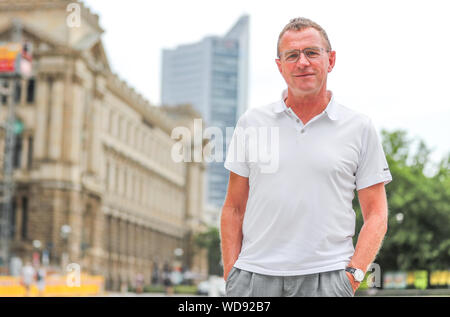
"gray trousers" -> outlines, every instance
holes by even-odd
[[[339,270],[306,275],[292,276],[274,276],[258,274],[233,267],[227,278],[226,285],[226,296],[233,297],[353,297],[354,293],[349,279],[343,269]]]

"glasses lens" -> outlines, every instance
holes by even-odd
[[[285,61],[290,62],[294,62],[298,60],[299,56],[299,52],[297,51],[293,51],[289,52],[286,52],[285,57]]]
[[[304,54],[309,58],[316,58],[320,56],[321,54],[321,53],[320,49],[313,48],[309,48],[304,50]]]

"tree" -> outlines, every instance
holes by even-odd
[[[195,243],[198,247],[207,249],[208,257],[208,274],[222,276],[223,274],[223,269],[221,265],[221,253],[220,238],[220,234],[218,229],[214,227],[209,227],[207,231],[202,233],[197,234],[195,238]]]
[[[388,230],[381,249],[375,261],[384,270],[410,270],[425,269],[429,270],[448,269],[450,261],[450,175],[449,171],[450,153],[445,156],[435,167],[435,172],[433,176],[426,176],[425,171],[432,165],[428,157],[431,152],[423,141],[419,139],[416,151],[412,154],[411,147],[412,141],[408,139],[405,131],[398,131],[390,132],[382,130],[383,146],[393,179],[386,187],[389,214],[388,223]],[[357,217],[357,223],[356,232],[359,232],[363,222],[356,194],[353,204]],[[353,242],[356,243],[357,236]]]

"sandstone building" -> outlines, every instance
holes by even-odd
[[[25,261],[33,252],[32,240],[40,240],[42,248],[50,253],[50,265],[57,266],[63,261],[63,254],[68,254],[68,261],[80,264],[83,271],[104,276],[107,288],[116,290],[124,283],[132,283],[139,272],[144,275],[145,283],[149,284],[156,271],[161,272],[163,265],[177,260],[192,271],[203,274],[207,272],[205,251],[196,249],[192,241],[195,234],[202,230],[203,190],[204,163],[175,163],[171,158],[171,149],[176,140],[170,138],[173,127],[182,125],[190,127],[190,123],[198,114],[185,108],[176,117],[158,107],[153,106],[110,70],[102,42],[102,31],[97,16],[79,2],[62,0],[5,0],[0,2],[0,42],[10,41],[14,17],[21,22],[23,39],[33,44],[33,77],[22,81],[20,97],[16,111],[25,128],[16,143],[14,159],[16,188],[13,206],[14,210],[11,253]],[[81,21],[80,27],[68,27],[67,22],[67,6],[71,3],[79,4]],[[61,227],[69,224],[71,231],[66,240],[61,237]],[[0,122],[5,121],[7,107],[0,104]],[[0,130],[0,157],[3,156],[4,131]],[[183,249],[183,254],[177,257],[174,253],[174,249]]]

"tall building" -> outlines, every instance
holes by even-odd
[[[21,82],[20,96],[16,108],[16,117],[22,121],[25,130],[17,137],[14,153],[14,167],[15,193],[12,206],[10,254],[26,262],[36,252],[49,253],[49,267],[64,267],[63,262],[80,264],[82,272],[104,275],[107,289],[117,290],[125,284],[132,285],[138,273],[143,274],[146,284],[156,281],[166,264],[172,265],[176,262],[199,274],[207,274],[206,251],[194,249],[193,236],[202,230],[202,183],[205,167],[203,163],[176,163],[171,158],[171,149],[176,140],[171,139],[171,131],[176,126],[192,126],[192,118],[200,115],[185,108],[172,108],[170,114],[163,109],[152,105],[111,71],[102,41],[102,30],[95,15],[79,1],[59,0],[5,0],[0,2],[0,42],[10,42],[14,18],[21,22],[23,39],[33,45],[33,77]],[[81,22],[78,27],[68,27],[67,20],[69,3],[79,5]],[[0,163],[3,155],[4,130],[0,128]],[[7,107],[0,103],[0,121],[5,122]]]
[[[182,104],[191,104],[202,116],[206,122],[203,126],[212,126],[221,128],[225,137],[225,127],[234,127],[239,117],[247,108],[248,72],[249,17],[244,15],[237,22],[223,37],[215,36],[207,37],[196,43],[181,45],[173,49],[163,49],[162,66],[162,85],[161,98],[164,105],[171,106]],[[219,207],[223,204],[226,193],[228,181],[228,172],[223,166],[223,162],[212,162],[207,165],[206,185],[206,200],[208,204]],[[229,139],[223,145],[224,158]]]

